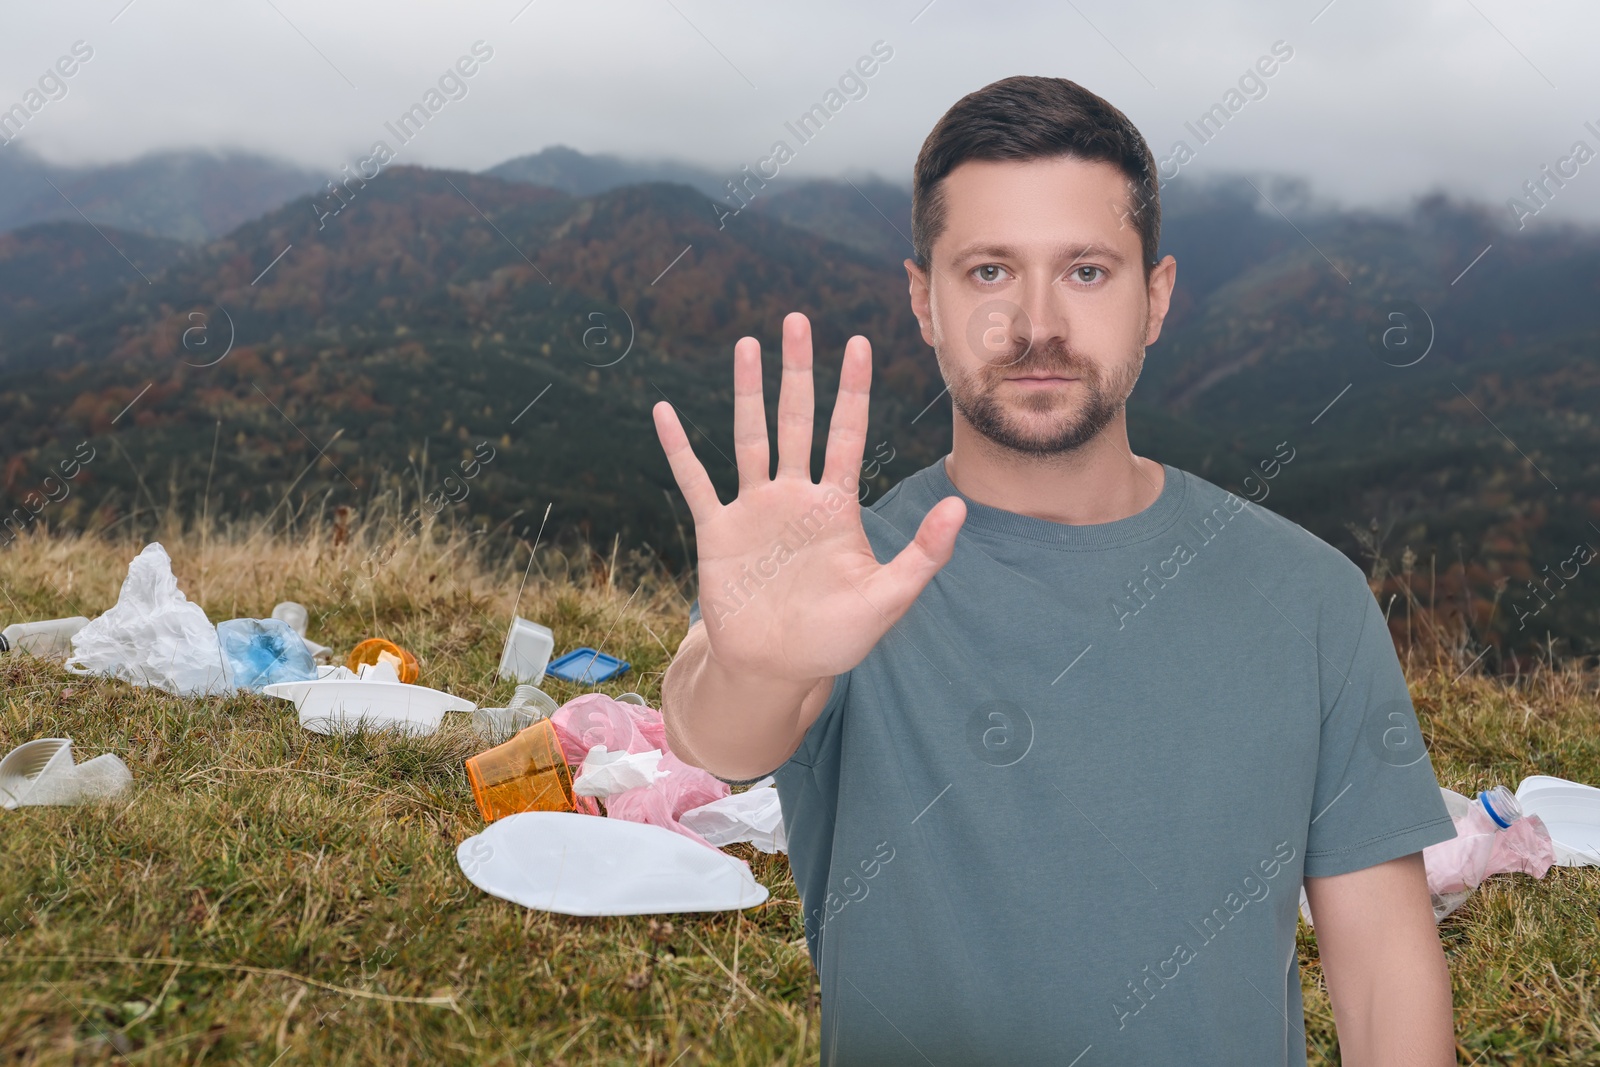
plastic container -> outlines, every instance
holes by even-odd
[[[466,760],[465,766],[474,798],[485,821],[490,822],[524,811],[575,811],[571,772],[563,754],[552,721],[541,718],[506,742]]]
[[[518,685],[506,708],[479,708],[473,714],[474,725],[483,738],[492,744],[501,744],[539,720],[548,718],[558,710],[558,705],[549,695],[532,685]]]
[[[538,685],[542,680],[554,648],[553,632],[547,627],[518,616],[513,618],[504,646],[498,672],[500,676]]]
[[[306,635],[309,619],[308,611],[304,606],[296,602],[281,602],[274,607],[271,617],[287,623],[302,638]]]
[[[631,664],[616,657],[586,646],[570,651],[548,665],[547,672],[558,678],[579,684],[596,684],[629,670]]]
[[[0,631],[0,654],[11,650],[24,651],[39,657],[67,656],[71,651],[71,637],[88,624],[89,619],[79,616],[69,618],[12,624]]]
[[[389,660],[393,662],[399,683],[414,684],[419,676],[419,664],[414,654],[383,638],[369,638],[357,644],[350,653],[346,665],[352,671],[357,673],[363,664],[375,664]]]
[[[108,753],[75,766],[70,738],[45,738],[22,744],[0,761],[0,809],[37,805],[65,805],[112,797],[123,791],[133,778],[120,757]]]

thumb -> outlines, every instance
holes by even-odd
[[[931,579],[951,559],[957,535],[966,517],[965,503],[960,497],[950,496],[939,501],[924,517],[913,540],[865,582],[868,597],[893,621],[897,621]]]

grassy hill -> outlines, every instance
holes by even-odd
[[[0,1049],[8,1063],[46,1065],[112,1060],[173,1063],[431,1064],[445,1062],[572,1064],[818,1063],[818,1000],[787,860],[733,846],[773,894],[764,906],[733,914],[584,919],[532,911],[481,894],[458,873],[454,846],[481,828],[461,762],[481,747],[466,723],[450,722],[431,738],[325,737],[301,731],[288,704],[254,696],[185,700],[115,682],[67,676],[53,664],[13,654],[0,658],[0,751],[41,736],[72,736],[79,761],[115,751],[134,771],[132,791],[106,806],[0,812]],[[420,656],[423,682],[484,703],[504,703],[512,685],[489,680],[529,556],[525,541],[476,536],[467,525],[300,521],[288,533],[250,524],[183,526],[169,515],[156,534],[172,555],[181,588],[214,619],[265,615],[278,599],[298,599],[310,608],[312,636],[342,652],[364,636],[388,635]],[[1440,926],[1454,981],[1461,1063],[1594,1065],[1600,870],[1553,868],[1547,877],[1497,876]],[[1485,678],[1447,638],[1420,625],[1422,604],[1390,613],[1440,782],[1465,793],[1539,772],[1600,783],[1600,677],[1555,663],[1510,683]],[[660,679],[687,625],[687,594],[646,550],[596,554],[540,548],[519,611],[554,627],[559,650],[591,643],[630,659],[634,671],[598,688],[616,694],[633,688],[656,705]],[[128,561],[144,543],[124,532],[92,537],[60,532],[25,537],[0,554],[6,619],[97,613],[113,604]],[[1314,933],[1298,933],[1311,1064],[1338,1062]],[[547,688],[562,702],[582,691],[553,680]]]

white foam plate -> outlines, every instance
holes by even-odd
[[[659,826],[579,813],[538,811],[518,813],[496,821],[458,846],[457,860],[468,880],[491,895],[534,909],[584,916],[678,913],[744,909],[764,903],[769,891],[753,878],[746,862]]]
[[[1555,848],[1555,863],[1562,866],[1600,866],[1600,788],[1555,777],[1539,775],[1523,779],[1515,793],[1525,814],[1536,814],[1546,825]]]
[[[263,687],[264,694],[295,702],[301,726],[309,731],[325,735],[350,731],[363,727],[370,730],[389,729],[415,735],[426,735],[436,731],[447,711],[472,712],[477,707],[472,701],[419,685],[366,679],[333,679],[277,683]]]

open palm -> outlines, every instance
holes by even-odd
[[[735,345],[734,441],[740,488],[733,502],[723,505],[669,403],[659,402],[653,410],[657,432],[678,485],[692,513],[696,531],[701,612],[713,657],[727,669],[794,681],[827,677],[853,669],[904,613],[935,573],[949,560],[966,509],[958,497],[946,498],[927,512],[913,541],[886,564],[878,563],[861,524],[858,485],[868,422],[871,350],[865,337],[853,336],[846,345],[838,395],[832,415],[821,483],[812,482],[810,468],[814,408],[811,330],[806,316],[793,312],[784,319],[782,369],[777,415],[778,464],[771,475],[759,342],[747,336]]]

